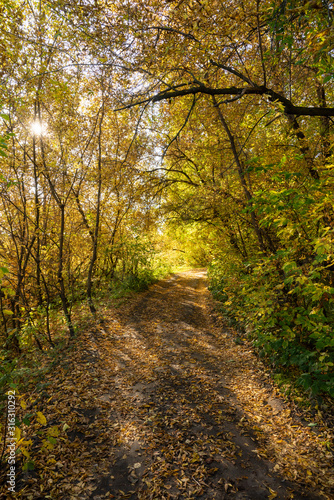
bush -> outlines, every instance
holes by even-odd
[[[210,288],[215,298],[221,302],[222,311],[229,321],[248,331],[260,353],[264,356],[275,366],[296,373],[298,383],[305,389],[309,390],[314,394],[327,393],[334,397],[334,338],[333,334],[334,316],[334,289],[333,285],[334,241],[334,233],[333,224],[328,224],[328,213],[333,213],[333,207],[329,203],[324,185],[318,182],[306,193],[291,189],[283,189],[279,191],[258,193],[254,200],[253,208],[262,214],[261,226],[275,235],[278,250],[270,255],[258,254],[250,261],[214,261],[209,270]]]

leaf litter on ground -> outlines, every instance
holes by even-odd
[[[205,270],[191,270],[161,281],[145,292],[131,298],[119,308],[110,307],[103,311],[103,320],[81,333],[74,348],[57,368],[46,376],[47,388],[39,400],[26,394],[20,412],[25,414],[35,412],[37,416],[29,425],[21,425],[23,458],[35,467],[19,473],[17,480],[17,498],[86,499],[240,499],[333,499],[334,480],[333,476],[332,431],[318,413],[314,422],[307,422],[304,413],[279,393],[264,366],[256,356],[249,341],[236,344],[234,334],[225,327],[215,310],[213,301],[207,289]]]

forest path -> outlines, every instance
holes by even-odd
[[[317,432],[297,415],[295,408],[283,401],[271,386],[268,374],[253,353],[247,340],[236,344],[234,335],[221,324],[207,287],[205,270],[193,270],[177,274],[152,286],[117,309],[107,311],[102,326],[81,336],[77,351],[57,374],[52,373],[52,380],[58,379],[53,398],[44,414],[55,423],[66,421],[69,426],[66,441],[52,451],[54,463],[44,465],[48,471],[42,497],[36,496],[34,477],[22,478],[22,497],[27,498],[35,491],[33,498],[49,498],[80,499],[199,499],[254,500],[330,498],[332,480],[329,454],[324,443],[328,437],[328,430],[319,417]]]

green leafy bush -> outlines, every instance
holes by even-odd
[[[114,246],[113,251],[117,258],[117,263],[109,287],[113,292],[115,296],[119,297],[125,294],[129,291],[141,291],[146,289],[152,283],[172,272],[170,265],[160,258],[158,252],[156,251],[154,243],[147,238],[136,237],[130,240],[125,240]]]
[[[247,331],[253,340],[261,355],[265,356],[273,365],[296,374],[298,382],[303,388],[309,390],[314,394],[327,393],[334,397],[334,379],[333,375],[334,359],[334,275],[334,239],[333,206],[329,196],[327,182],[315,182],[307,191],[291,187],[259,192],[255,195],[252,209],[262,214],[261,227],[272,234],[276,242],[277,252],[266,255],[258,253],[248,262],[217,261],[212,263],[209,272],[211,290],[215,298],[221,302],[222,311],[227,318]]]

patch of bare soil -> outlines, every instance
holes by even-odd
[[[140,294],[119,309],[107,311],[102,326],[82,334],[76,352],[66,360],[56,373],[50,374],[50,386],[40,408],[47,420],[47,426],[57,426],[63,430],[54,448],[46,453],[37,441],[30,452],[36,455],[36,470],[19,475],[19,498],[86,499],[220,499],[248,500],[279,499],[332,499],[334,492],[333,463],[330,449],[331,431],[326,426],[319,412],[313,428],[300,418],[293,406],[280,398],[271,384],[269,376],[246,340],[237,346],[234,335],[224,327],[215,313],[204,270],[193,270],[175,275],[152,286],[147,292]]]

